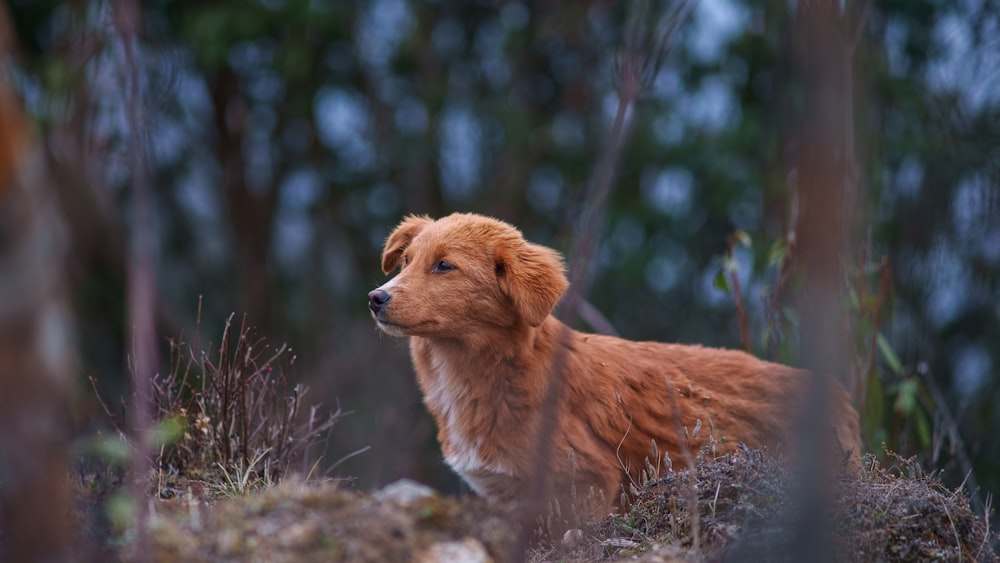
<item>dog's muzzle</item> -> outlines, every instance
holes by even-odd
[[[381,289],[372,290],[368,295],[368,305],[373,314],[378,314],[383,311],[390,300],[390,296],[389,293]]]

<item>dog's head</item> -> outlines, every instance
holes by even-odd
[[[455,338],[482,327],[511,327],[520,324],[539,326],[550,313],[568,286],[562,259],[555,250],[527,242],[516,228],[499,220],[473,214],[454,214],[435,221],[425,216],[408,216],[387,238],[382,257],[382,269],[387,274],[399,267],[401,271],[387,283],[369,293],[369,306],[379,327],[388,334]]]

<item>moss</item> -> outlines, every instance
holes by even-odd
[[[156,516],[148,521],[146,550],[139,554],[133,542],[119,551],[124,560],[173,561],[241,561],[251,557],[256,561],[372,561],[409,560],[441,544],[458,541],[479,542],[496,561],[505,561],[510,554],[517,531],[504,510],[490,506],[480,499],[453,499],[435,493],[405,505],[346,490],[335,483],[283,482],[260,493],[222,500],[209,506],[194,499],[156,502]]]

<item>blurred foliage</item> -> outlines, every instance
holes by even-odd
[[[160,0],[143,4],[145,27],[139,51],[149,120],[142,124],[152,158],[158,216],[152,228],[161,244],[158,312],[164,335],[194,324],[197,296],[205,296],[205,330],[215,334],[231,311],[245,311],[265,335],[295,344],[314,388],[359,412],[336,433],[340,449],[373,445],[372,453],[344,466],[366,486],[406,474],[438,485],[455,482],[435,454],[433,427],[420,406],[404,345],[378,338],[367,317],[364,293],[382,280],[377,261],[384,236],[404,213],[486,212],[515,223],[533,240],[566,250],[585,184],[614,110],[612,68],[627,4],[603,2],[546,3],[395,0],[324,2],[289,0],[186,2]],[[1000,492],[1000,436],[998,428],[1000,345],[1000,61],[1000,5],[992,2],[943,3],[930,0],[880,0],[868,7],[855,64],[855,142],[860,168],[856,236],[868,250],[849,281],[852,317],[869,447],[888,439],[902,455],[920,452],[958,484],[966,455],[986,489]],[[705,0],[698,3],[669,60],[635,111],[633,136],[620,167],[588,296],[624,337],[740,346],[736,307],[720,269],[735,275],[741,288],[755,353],[793,362],[797,312],[773,305],[771,292],[781,279],[795,199],[789,188],[793,128],[802,94],[790,78],[790,3],[771,0]],[[14,0],[9,4],[21,55],[9,72],[42,131],[75,235],[73,268],[87,374],[124,381],[123,239],[129,227],[121,46],[107,2],[58,3]],[[884,254],[892,285],[879,303],[880,260]],[[727,236],[743,232],[747,240],[726,256]]]

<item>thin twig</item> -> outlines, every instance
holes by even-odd
[[[947,403],[943,394],[930,374],[929,370],[923,369],[916,369],[918,373],[930,392],[937,412],[943,419],[950,429],[949,434],[953,443],[955,454],[963,470],[967,472],[966,481],[970,482],[967,489],[975,511],[983,511],[984,504],[971,460],[968,455],[966,447],[958,429],[958,422]]]
[[[342,457],[332,464],[326,471],[330,471],[338,466],[344,462],[356,456],[364,453],[370,450],[372,446],[368,445],[361,448]]]
[[[619,465],[627,475],[632,485],[638,488],[638,486],[632,476],[628,464],[623,461],[620,455],[621,448],[627,438],[630,431],[631,431],[632,421],[631,417],[629,417],[629,423],[624,434],[619,442],[615,452]]]
[[[958,554],[958,561],[960,563],[964,560],[963,555],[963,546],[961,538],[958,533],[946,503],[942,502],[940,504],[944,511],[948,519],[952,531],[956,541],[956,546]]]
[[[983,510],[984,516],[985,531],[983,539],[976,553],[977,559],[989,542],[991,532],[992,528],[990,524],[990,517],[992,513],[992,494],[986,496],[986,498]]]
[[[116,417],[109,408],[101,396],[97,386],[97,382],[96,378],[92,376],[87,376],[91,384],[94,394],[105,413],[115,425],[116,429],[120,432],[124,430],[118,426]]]
[[[737,311],[738,321],[741,337],[741,342],[745,351],[749,354],[753,352],[750,338],[748,318],[746,311],[738,278],[736,272],[729,272]]]
[[[681,446],[682,453],[688,467],[689,483],[689,509],[693,546],[696,553],[700,553],[700,514],[698,508],[697,477],[695,461],[690,451],[688,443],[682,441]],[[672,413],[678,438],[684,430],[683,424],[680,417],[675,388],[672,381],[668,378],[667,382],[670,395]]]
[[[713,518],[715,517],[717,504],[718,499],[721,488],[721,481],[717,482],[717,486],[715,494],[710,506],[712,513]]]
[[[770,344],[769,354],[772,359],[777,359],[779,351],[780,340],[782,339],[782,330],[781,321],[783,316],[781,305],[784,289],[791,275],[793,263],[794,235],[790,233],[785,236],[787,249],[777,267],[778,272],[774,287],[771,293],[770,302],[766,305],[772,336],[769,340]]]
[[[135,544],[138,553],[145,553],[147,507],[142,482],[150,468],[151,389],[156,360],[155,316],[156,284],[154,271],[157,251],[153,226],[152,195],[148,176],[146,152],[146,133],[143,112],[143,93],[137,49],[142,14],[139,2],[119,0],[113,4],[113,20],[122,43],[125,60],[125,110],[130,136],[126,149],[130,166],[132,227],[131,234],[131,250],[128,263],[128,311],[135,349],[133,371],[132,431],[136,433],[133,456],[134,485],[132,492],[133,505],[135,510]]]
[[[736,307],[741,340],[744,350],[748,353],[753,353],[752,349],[749,328],[748,317],[738,277],[735,269],[728,271],[733,292]],[[734,248],[738,241],[736,235],[730,235],[727,248],[727,257],[731,264],[733,260]]]
[[[865,380],[858,388],[859,405],[865,405],[868,379],[876,376],[875,368],[875,364],[878,353],[878,337],[885,300],[889,290],[890,273],[887,256],[882,256],[880,265],[879,278],[879,287],[876,300],[875,308],[873,312],[873,323],[871,329],[869,357],[869,361],[865,376]]]
[[[580,300],[580,308],[577,313],[580,319],[582,320],[598,333],[606,335],[617,336],[618,332],[610,321],[591,303],[587,300]]]

